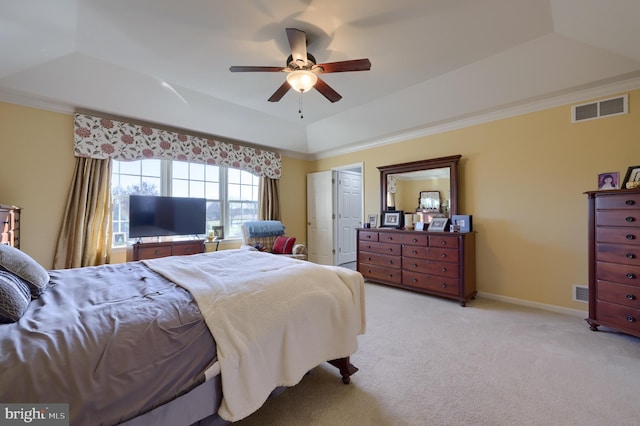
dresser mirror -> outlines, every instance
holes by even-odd
[[[419,212],[427,210],[431,213],[437,212],[444,217],[449,217],[458,213],[458,175],[460,155],[437,158],[378,167],[380,174],[380,187],[381,211],[394,210],[409,212]],[[428,198],[427,194],[433,195],[434,191],[438,193],[438,207],[424,207],[428,205],[434,206],[435,198]],[[425,196],[423,204],[423,193]],[[415,194],[419,194],[418,199]]]

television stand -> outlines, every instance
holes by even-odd
[[[187,255],[201,253],[205,252],[204,240],[179,240],[177,241],[151,242],[145,243],[138,242],[132,245],[127,248],[127,261],[135,261],[180,255]]]

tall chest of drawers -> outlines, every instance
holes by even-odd
[[[20,214],[21,210],[19,207],[6,205],[0,205],[0,244],[9,245],[19,249],[20,247]]]
[[[589,288],[589,317],[587,321],[594,331],[601,325],[640,337],[640,191],[634,190],[588,191]]]
[[[379,228],[377,229],[358,229],[357,269],[366,279],[385,284],[457,300],[463,306],[476,295],[475,250],[475,233],[442,233],[413,231]]]

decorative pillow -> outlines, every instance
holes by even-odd
[[[255,250],[262,252],[265,252],[267,250],[262,244],[258,243],[257,243],[252,246]]]
[[[30,256],[16,248],[6,245],[0,244],[0,267],[5,270],[14,274],[26,281],[32,296],[36,299],[48,285],[50,278],[48,272]]]
[[[275,239],[273,247],[272,253],[279,254],[292,254],[292,250],[296,240],[296,238],[294,237],[279,236]]]
[[[26,282],[17,276],[7,271],[0,271],[0,323],[9,323],[18,321],[22,317],[28,306],[31,300],[31,296],[29,288]]]

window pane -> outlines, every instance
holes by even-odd
[[[141,169],[141,164],[140,160],[136,161],[125,161],[119,162],[120,164],[120,173],[123,174],[131,174],[140,175]]]
[[[218,200],[220,199],[220,188],[218,183],[207,182],[205,185],[205,198],[209,199]]]
[[[240,185],[238,184],[229,184],[228,187],[228,200],[240,200]]]
[[[219,182],[220,178],[220,169],[218,166],[206,165],[205,167],[206,179],[207,181],[214,182]]]
[[[189,163],[190,174],[189,178],[193,180],[201,180],[201,181],[205,179],[205,165],[203,164],[193,163]]]
[[[228,182],[231,183],[240,183],[241,181],[241,171],[237,169],[229,168],[228,171]]]
[[[212,202],[208,202],[207,205],[206,217],[207,223],[207,230],[211,229],[211,226],[222,226],[221,219],[221,203],[218,201],[214,201]]]
[[[189,195],[190,197],[199,198],[204,198],[205,191],[205,187],[204,182],[200,181],[192,181],[194,180],[190,181],[190,185]]]
[[[172,178],[188,179],[189,175],[189,162],[173,161],[172,164]]]
[[[179,197],[189,197],[189,180],[175,179],[172,182],[172,196]]]
[[[142,169],[141,174],[147,176],[160,177],[161,173],[161,160],[149,159],[141,161],[141,167]]]

